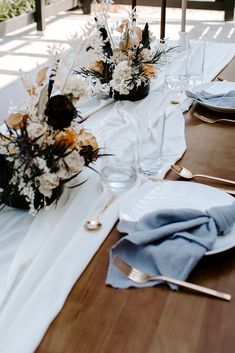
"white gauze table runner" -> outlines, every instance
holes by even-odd
[[[83,228],[84,220],[102,206],[108,196],[101,189],[99,178],[96,174],[88,171],[80,177],[88,180],[85,184],[71,192],[69,198],[64,194],[57,208],[42,211],[35,217],[30,216],[27,212],[6,208],[0,212],[0,225],[1,229],[0,242],[0,353],[30,353],[34,351],[42,338],[49,325],[61,309],[72,287],[109,233],[118,218],[118,209],[122,199],[116,199],[108,209],[103,220],[103,227],[98,232],[90,233]],[[138,132],[135,116],[140,115],[153,114],[159,109],[165,109],[167,114],[164,148],[163,177],[171,164],[176,162],[182,155],[186,148],[184,133],[184,119],[181,111],[188,108],[191,102],[188,98],[178,107],[170,104],[171,93],[164,91],[163,85],[165,73],[164,69],[159,75],[158,79],[152,86],[152,90],[146,99],[134,103],[130,102],[117,102],[111,103],[98,112],[91,115],[87,122],[87,127],[97,134],[100,142],[107,134],[114,138],[121,134],[133,138],[134,134]],[[207,43],[206,50],[205,77],[209,82],[230,61],[235,54],[235,46],[230,44],[212,43]],[[82,103],[77,107],[85,114],[89,114],[104,102],[93,98],[87,103]],[[167,68],[167,73],[180,72],[184,63],[183,53],[174,58],[174,63]]]

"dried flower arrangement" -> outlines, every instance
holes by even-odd
[[[66,184],[77,176],[84,168],[89,167],[93,169],[90,165],[100,156],[96,138],[79,125],[84,121],[70,99],[70,95],[60,94],[52,94],[53,88],[56,78],[56,64],[52,69],[48,80],[48,67],[39,70],[34,80],[23,77],[23,83],[29,95],[28,103],[18,111],[11,113],[6,120],[6,131],[0,133],[0,204],[3,206],[7,205],[30,210],[31,214],[36,214],[40,209],[59,199]],[[55,62],[58,63],[58,57]]]
[[[129,19],[124,19],[121,24],[110,30],[108,22],[108,7],[114,1],[106,0],[100,0],[99,2],[93,1],[94,4],[99,4],[99,11],[95,15],[95,26],[91,26],[87,28],[87,33],[83,41],[75,37],[70,43],[75,50],[77,57],[77,63],[80,68],[75,71],[88,79],[95,90],[102,90],[106,89],[113,95],[115,99],[127,99],[136,100],[142,98],[148,94],[150,80],[157,77],[157,64],[160,66],[164,54],[172,48],[166,49],[159,43],[153,47],[151,43],[154,39],[150,34],[148,23],[146,23],[143,30],[136,25],[136,12],[135,10],[130,14]],[[86,66],[83,65],[86,61]],[[114,35],[116,30],[116,36]]]

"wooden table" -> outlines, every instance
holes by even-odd
[[[204,257],[189,277],[189,281],[230,293],[234,296],[231,302],[226,302],[190,292],[182,289],[176,293],[164,285],[152,288],[119,290],[104,286],[108,262],[108,250],[121,236],[115,228],[97,253],[84,273],[74,286],[61,312],[51,325],[36,352],[41,353],[209,353],[235,353],[235,248],[215,256]],[[235,124],[206,124],[192,117],[193,111],[199,108],[196,104],[186,116],[186,135],[188,148],[181,163],[194,171],[211,174],[226,178],[235,179]],[[235,81],[235,58],[219,76]],[[177,176],[170,172],[166,179],[177,180]],[[215,114],[203,109],[204,114]]]

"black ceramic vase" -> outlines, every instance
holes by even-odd
[[[143,82],[140,86],[136,86],[128,93],[130,94],[121,94],[117,91],[113,90],[110,91],[110,96],[111,96],[116,100],[123,100],[136,101],[140,100],[144,98],[149,94],[150,88],[150,83],[144,84]]]

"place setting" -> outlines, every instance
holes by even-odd
[[[234,102],[235,94],[235,83],[227,81],[217,81],[219,80],[211,82],[202,84],[186,90],[186,95],[198,104],[193,114],[195,118],[205,123],[216,126],[219,124],[225,124],[233,126],[235,122],[235,106]]]
[[[119,220],[117,228],[121,235],[120,240],[110,248],[110,257],[106,283],[114,288],[147,287],[162,283],[168,283],[171,288],[175,290],[179,287],[183,287],[225,300],[230,301],[231,295],[190,283],[186,281],[189,274],[203,256],[214,255],[229,250],[235,246],[235,237],[234,198],[224,189],[216,188],[203,184],[192,182],[163,180],[155,182],[151,179],[129,191],[124,198],[119,209]],[[187,170],[174,164],[171,168],[178,173]],[[218,178],[222,182],[234,184],[235,182]],[[202,175],[189,175],[193,177],[211,177]],[[171,259],[168,263],[167,259]]]
[[[233,197],[217,189],[205,185],[176,181],[164,181],[154,185],[152,182],[146,183],[129,195],[120,207],[118,231],[125,234],[110,250],[110,263],[106,283],[116,288],[152,286],[162,282],[175,283],[170,279],[164,279],[164,276],[184,281],[203,255],[213,255],[227,250],[235,246],[234,207],[234,201]],[[153,276],[153,278],[141,277],[136,276],[138,270]],[[131,276],[131,268],[128,272],[122,262],[134,268]],[[228,228],[218,229],[226,223]],[[207,232],[213,235],[213,241]],[[173,290],[177,288],[172,286]],[[168,263],[167,259],[171,259]]]
[[[235,246],[234,207],[234,198],[228,193],[234,191],[227,188],[217,188],[190,181],[170,181],[162,179],[161,172],[164,165],[164,155],[166,150],[165,119],[163,113],[159,113],[161,125],[157,125],[158,134],[154,135],[154,120],[150,123],[144,122],[138,135],[138,148],[133,148],[136,142],[118,137],[115,143],[115,134],[107,144],[107,158],[101,161],[101,182],[105,190],[110,189],[115,193],[122,194],[119,211],[119,222],[117,228],[123,235],[110,251],[110,260],[106,283],[116,288],[139,287],[151,286],[164,282],[181,286],[209,295],[229,301],[231,298],[230,294],[223,293],[189,283],[185,280],[202,256],[213,255],[228,250]],[[202,178],[216,181],[229,186],[235,185],[235,181],[202,174],[194,174],[186,168],[174,163],[170,168],[177,174],[184,179]],[[195,250],[195,258],[191,241],[195,241],[197,248],[200,236],[206,243],[205,229],[202,233],[195,231],[195,226],[201,228],[202,224],[212,226],[213,239],[209,244],[201,243],[202,251]],[[183,239],[187,238],[190,245],[185,253],[178,254],[176,250],[184,244],[176,245],[181,231]],[[164,263],[166,258],[174,258],[175,250],[180,262],[169,266]],[[164,230],[159,240],[154,238],[154,234],[160,232],[161,226]],[[181,265],[181,256],[185,261],[188,255],[190,265]],[[224,225],[224,221],[228,228],[219,229],[217,225]],[[138,251],[139,247],[143,247],[143,256]],[[165,232],[165,226],[169,226],[169,232]],[[173,250],[169,253],[171,246],[171,241]],[[173,289],[179,288],[172,285]],[[185,220],[183,215],[187,215]],[[174,272],[174,268],[179,269]]]

